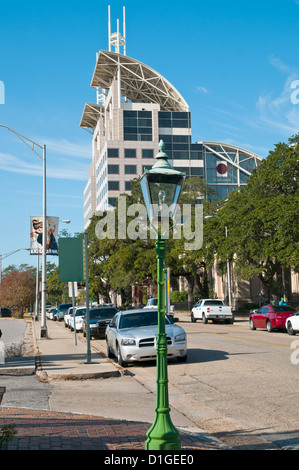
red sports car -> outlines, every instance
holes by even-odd
[[[297,311],[294,307],[287,305],[265,305],[258,310],[254,313],[250,315],[249,319],[250,329],[254,330],[257,328],[266,328],[269,333],[276,329],[285,329],[285,324],[288,317],[293,315]]]

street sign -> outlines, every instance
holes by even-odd
[[[74,297],[77,297],[78,295],[78,284],[77,282],[71,283],[73,282],[68,282],[68,290],[69,296],[71,299],[73,294],[72,290],[72,286],[74,283]]]
[[[81,238],[68,237],[64,238],[59,238],[59,278],[60,282],[85,282],[84,270],[84,266],[83,247],[84,240]]]

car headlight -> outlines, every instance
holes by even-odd
[[[121,342],[122,345],[127,346],[136,345],[136,343],[134,339],[122,339]]]
[[[185,339],[185,333],[181,333],[181,334],[175,336],[175,342],[177,342],[184,341]]]

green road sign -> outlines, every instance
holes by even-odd
[[[84,240],[81,238],[59,238],[59,278],[60,282],[85,282],[84,269],[84,254],[83,246]]]

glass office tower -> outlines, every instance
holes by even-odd
[[[154,164],[160,139],[164,141],[167,153],[174,168],[186,172],[187,177],[198,176],[205,179],[207,183],[214,191],[214,199],[227,198],[230,192],[245,184],[252,171],[261,162],[261,157],[245,149],[219,142],[210,142],[204,141],[192,143],[191,124],[191,114],[188,105],[182,96],[169,81],[152,68],[125,54],[125,38],[118,33],[110,36],[117,39],[109,44],[109,51],[102,51],[98,53],[91,85],[96,91],[97,103],[86,103],[80,126],[92,134],[92,157],[87,184],[84,191],[84,228],[88,226],[90,217],[97,211],[104,211],[114,207],[117,197],[122,193],[130,191],[132,179],[142,175],[144,171]],[[124,54],[119,53],[122,44],[124,48]],[[111,52],[111,43],[115,48],[115,52]]]

